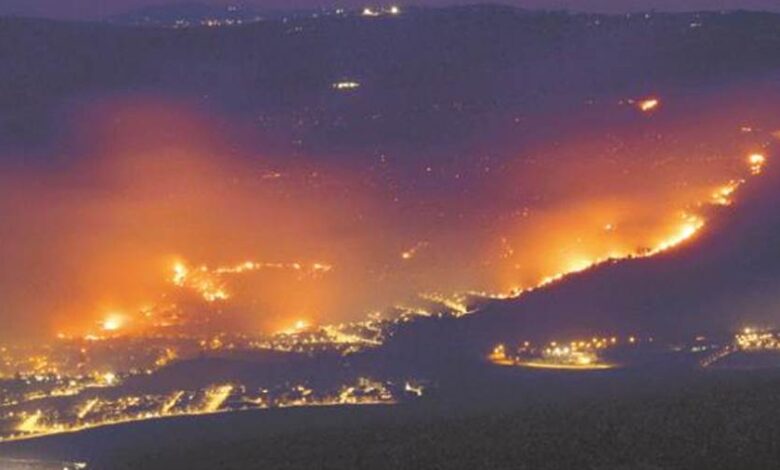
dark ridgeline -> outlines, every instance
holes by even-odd
[[[638,332],[667,342],[683,341],[698,336],[716,336],[751,325],[773,325],[777,322],[776,293],[780,280],[780,253],[775,249],[780,240],[780,215],[776,209],[780,203],[777,187],[780,182],[780,168],[770,163],[765,173],[752,179],[740,192],[734,205],[715,209],[703,231],[696,239],[653,257],[610,262],[576,274],[545,288],[524,295],[516,300],[476,301],[481,313],[459,319],[424,319],[410,325],[403,325],[378,355],[386,354],[400,361],[436,363],[434,367],[461,367],[453,363],[453,356],[480,357],[496,343],[517,344],[524,340],[548,341],[552,338],[589,338],[610,331],[624,336]]]

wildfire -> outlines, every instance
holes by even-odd
[[[656,98],[648,98],[638,102],[637,105],[640,111],[647,113],[656,110],[660,104],[660,100]]]
[[[475,296],[499,299],[517,298],[524,294],[547,286],[562,280],[570,275],[585,271],[607,262],[631,256],[637,258],[644,258],[653,256],[673,248],[693,237],[704,227],[705,223],[701,217],[684,213],[682,217],[683,220],[677,231],[661,241],[651,249],[634,253],[620,253],[594,259],[580,258],[572,259],[565,271],[543,277],[535,286],[523,288],[516,288],[507,294],[479,292],[470,292]]]
[[[189,274],[189,269],[183,264],[178,262],[174,264],[173,271],[174,273],[171,280],[175,285],[180,287],[184,287],[187,278]]]
[[[116,385],[117,381],[117,377],[115,373],[111,372],[103,373],[100,377],[100,381],[101,383],[106,385],[107,386],[111,386]]]
[[[712,197],[712,203],[717,205],[728,206],[732,204],[731,196],[739,187],[745,180],[739,180],[737,181],[732,181],[718,188],[713,192]]]
[[[410,260],[414,258],[418,252],[420,250],[428,246],[428,242],[419,242],[409,249],[401,253],[401,258],[404,260]]]
[[[295,335],[306,331],[312,329],[312,324],[308,321],[303,319],[299,319],[290,326],[281,330],[277,331],[276,335]]]
[[[705,221],[699,216],[688,214],[683,214],[683,222],[677,232],[673,234],[668,238],[662,241],[653,249],[644,255],[644,257],[648,257],[669,250],[691,238],[704,227]]]
[[[507,293],[469,292],[474,296],[498,299],[517,298],[524,294],[555,283],[570,275],[590,269],[601,264],[626,257],[641,258],[651,257],[674,248],[696,236],[706,225],[705,219],[699,215],[683,212],[680,217],[681,221],[674,232],[665,238],[659,241],[651,248],[640,251],[616,252],[604,257],[590,258],[580,256],[571,260],[565,270],[544,277],[535,285],[528,287],[518,287]],[[732,197],[740,186],[746,183],[746,179],[737,179],[717,188],[712,194],[708,203],[718,205],[732,205]],[[766,158],[763,154],[754,153],[747,157],[750,174],[755,175],[760,174],[766,162]],[[610,232],[615,229],[615,225],[611,223],[605,226],[605,231]]]
[[[173,267],[173,273],[171,282],[178,287],[191,289],[197,292],[208,302],[214,302],[220,300],[227,300],[229,297],[221,280],[216,276],[205,266],[192,270],[181,262],[176,262]]]
[[[358,346],[362,345],[373,346],[381,345],[381,341],[375,339],[363,337],[355,334],[346,333],[337,327],[335,326],[326,325],[322,329],[327,334],[330,341],[336,344],[351,345]]]
[[[284,270],[300,273],[300,277],[318,278],[332,270],[332,265],[321,263],[313,263],[306,265],[298,262],[286,263],[281,263],[246,261],[236,265],[216,267],[212,269],[205,265],[193,270],[182,262],[173,263],[171,282],[178,287],[191,289],[200,294],[202,298],[208,302],[224,301],[230,299],[230,295],[224,277],[228,275],[238,275],[263,270]]]
[[[457,316],[465,315],[469,313],[469,309],[467,303],[467,297],[464,295],[459,295],[447,296],[435,293],[428,293],[424,294],[420,294],[420,298],[432,302],[445,306],[453,313]]]
[[[752,153],[748,158],[749,167],[752,175],[759,175],[763,170],[763,168],[766,162],[766,158],[765,155],[758,153]]]
[[[109,332],[113,332],[117,331],[121,329],[125,326],[127,320],[125,316],[121,314],[117,313],[110,313],[101,323],[101,327],[104,331]]]
[[[307,267],[298,262],[288,263],[274,263],[248,261],[234,266],[218,267],[211,272],[218,275],[227,274],[239,274],[266,269],[290,270],[295,271],[306,271],[309,275],[314,276],[320,275],[329,272],[333,267],[329,265],[320,263],[313,263]]]
[[[542,277],[536,284],[526,287],[516,287],[509,292],[498,294],[472,291],[461,294],[422,293],[418,296],[423,300],[442,305],[453,315],[460,316],[474,312],[469,307],[469,299],[475,296],[505,299],[518,297],[526,293],[557,282],[571,274],[584,271],[604,263],[628,257],[639,258],[650,257],[671,249],[696,236],[703,228],[706,222],[702,216],[688,212],[682,212],[676,228],[668,235],[649,248],[640,251],[627,249],[614,250],[605,256],[591,258],[581,251],[564,263],[562,271]],[[280,262],[267,262],[248,260],[237,264],[219,266],[212,268],[207,266],[193,267],[182,261],[174,262],[169,280],[176,287],[193,290],[207,302],[225,301],[231,298],[228,281],[230,277],[263,270],[289,271],[300,278],[316,279],[332,271],[333,265],[322,263]],[[735,179],[715,189],[708,203],[729,206],[736,191],[747,180]],[[101,322],[102,329],[107,332],[116,331],[125,326],[127,318],[120,314],[111,314]],[[367,344],[361,337],[348,334],[332,334],[339,329],[331,329],[326,332],[336,342]],[[767,159],[759,153],[747,156],[750,174],[758,174]],[[412,260],[422,248],[428,247],[428,241],[421,241],[400,254],[401,260]],[[311,328],[306,320],[298,320],[293,326],[280,331],[281,334],[295,335]],[[604,232],[611,233],[616,230],[617,222],[611,221],[604,226]],[[431,312],[415,308],[403,310],[429,316]]]

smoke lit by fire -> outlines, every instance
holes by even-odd
[[[477,169],[456,168],[451,162],[397,171],[400,182],[378,186],[376,173],[350,161],[261,154],[226,130],[231,126],[179,104],[113,101],[79,110],[65,147],[76,156],[30,168],[10,166],[0,179],[0,215],[13,223],[3,225],[0,262],[16,269],[0,272],[0,290],[12,315],[30,314],[30,320],[16,329],[113,335],[140,330],[156,307],[175,304],[212,316],[217,312],[240,328],[258,332],[296,331],[309,325],[359,319],[394,306],[435,302],[461,314],[469,312],[462,295],[510,296],[543,285],[606,260],[657,254],[691,238],[707,224],[703,205],[730,205],[739,187],[766,165],[766,154],[747,147],[713,160],[697,150],[707,134],[713,136],[712,148],[725,143],[715,132],[728,124],[735,135],[756,136],[717,117],[685,132],[675,120],[664,121],[658,97],[636,103],[641,111],[655,111],[653,133],[644,127],[649,119],[625,129],[620,139],[579,132],[499,162],[480,161]],[[425,190],[432,177],[447,194]],[[670,144],[657,138],[662,132],[676,132]]]

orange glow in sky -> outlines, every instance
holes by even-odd
[[[101,328],[105,331],[109,332],[113,332],[117,331],[121,329],[125,326],[126,322],[126,318],[124,315],[117,313],[109,313],[101,323]]]
[[[97,323],[105,333],[141,329],[143,312],[174,304],[189,310],[196,319],[215,317],[240,330],[269,332],[358,319],[396,305],[446,301],[466,312],[454,296],[469,292],[507,296],[608,259],[660,252],[694,236],[707,223],[700,204],[729,205],[740,185],[766,165],[766,155],[737,149],[715,160],[701,142],[717,147],[732,145],[732,137],[720,131],[728,124],[735,134],[750,137],[721,115],[697,121],[696,126],[682,133],[678,122],[652,123],[667,127],[648,133],[643,127],[649,120],[626,130],[619,145],[599,134],[566,135],[554,146],[542,145],[506,162],[501,171],[479,169],[490,180],[462,197],[457,194],[391,194],[352,167],[302,159],[291,162],[282,156],[237,153],[212,120],[185,106],[119,100],[87,108],[72,132],[88,143],[82,160],[63,170],[36,173],[17,170],[0,175],[0,214],[12,221],[0,247],[2,264],[16,267],[12,274],[0,272],[0,290],[8,310],[36,312],[21,328],[38,331],[92,332]],[[421,171],[421,178],[448,177],[445,168]],[[674,139],[662,140],[657,136],[667,129],[678,131]],[[654,99],[640,107],[653,110],[660,103]],[[106,314],[106,304],[121,313]]]

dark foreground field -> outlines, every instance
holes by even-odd
[[[597,379],[532,379],[522,387],[484,392],[485,403],[474,405],[476,386],[457,399],[439,398],[433,402],[387,407],[301,409],[241,413],[132,424],[21,443],[0,447],[0,454],[31,457],[77,457],[90,461],[90,468],[162,470],[189,469],[418,469],[777,469],[780,462],[780,378],[777,373],[720,371],[714,373],[672,377],[662,380],[635,374],[630,377],[601,377]],[[582,389],[578,399],[562,399],[550,386],[563,386],[570,392]],[[512,391],[522,395],[511,398]]]

